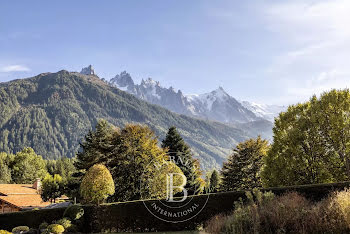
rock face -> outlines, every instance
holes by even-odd
[[[110,80],[110,85],[132,94],[137,97],[150,103],[159,105],[177,113],[184,114],[191,114],[188,108],[190,104],[187,99],[180,90],[176,92],[173,87],[167,88],[162,87],[158,81],[155,81],[150,78],[142,80],[140,84],[135,84],[129,73],[124,71]]]
[[[92,66],[92,65],[87,66],[89,67],[82,68],[81,72],[79,73],[86,75],[95,75],[95,72]]]
[[[134,85],[133,79],[131,78],[130,74],[125,71],[124,71],[117,75],[109,81],[112,83],[113,83],[119,87],[133,87]]]

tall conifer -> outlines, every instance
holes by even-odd
[[[193,155],[189,146],[185,142],[175,127],[173,126],[169,128],[169,129],[165,138],[162,142],[162,147],[168,149],[168,154],[171,158],[171,159],[175,161],[176,165],[182,170],[187,179],[187,184],[184,186],[187,190],[189,195],[194,194],[198,194],[200,191],[200,176],[201,174],[199,166],[199,162],[193,158]]]

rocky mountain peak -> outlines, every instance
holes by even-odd
[[[134,86],[134,82],[130,75],[130,74],[125,71],[124,71],[117,75],[109,81],[111,82],[109,83],[115,84],[119,87],[130,87]]]
[[[89,67],[82,68],[81,72],[79,73],[86,75],[95,75],[95,72],[92,66],[92,65],[87,66]]]
[[[225,96],[229,96],[224,89],[220,86],[218,88],[213,91],[212,92],[212,93],[217,95],[218,96],[222,96],[220,97]]]
[[[155,81],[151,78],[147,78],[149,79],[143,80],[142,78],[141,85],[147,87],[160,86],[160,82],[159,81]]]

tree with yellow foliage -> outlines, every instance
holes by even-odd
[[[80,188],[80,192],[84,202],[86,203],[90,203],[99,205],[109,196],[113,195],[115,191],[115,187],[113,179],[111,174],[108,169],[104,165],[100,164],[96,164],[90,168],[87,172],[83,178]]]

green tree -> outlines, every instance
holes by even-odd
[[[209,182],[210,183],[209,186],[209,191],[213,193],[213,192],[217,192],[219,188],[220,180],[218,171],[214,169],[212,173],[211,174]]]
[[[169,129],[165,138],[162,142],[162,147],[167,150],[171,160],[173,160],[178,167],[182,170],[187,179],[187,183],[185,186],[189,194],[197,194],[200,192],[201,184],[200,175],[201,177],[201,172],[199,166],[199,162],[193,158],[193,155],[189,146],[185,142],[175,127],[173,126],[169,128]]]
[[[4,184],[11,183],[12,179],[11,174],[11,169],[9,167],[9,157],[7,153],[1,152],[0,155],[0,184],[2,183]]]
[[[73,159],[65,157],[55,160],[47,160],[47,169],[48,173],[52,175],[57,174],[61,176],[64,180],[69,180],[70,178],[76,171],[74,164],[74,159]]]
[[[221,174],[222,174],[222,179],[221,188],[225,191],[236,190],[249,189],[262,186],[261,177],[261,172],[263,164],[263,158],[266,157],[267,151],[269,146],[268,141],[264,140],[259,136],[258,138],[254,139],[250,139],[238,144],[234,149],[232,154],[228,158],[227,162],[224,162]]]
[[[84,142],[81,143],[81,149],[77,155],[77,159],[75,165],[78,170],[87,170],[93,165],[98,163],[105,162],[109,157],[112,152],[113,146],[113,141],[118,133],[118,129],[114,126],[110,124],[105,120],[101,119],[96,125],[95,130],[90,130],[86,136]]]
[[[50,201],[51,203],[53,202],[55,203],[57,198],[61,197],[64,193],[65,189],[65,182],[60,175],[56,174],[53,176],[49,174],[47,174],[43,180],[42,183],[41,192],[41,196],[44,201]]]
[[[82,181],[80,188],[80,192],[82,197],[86,203],[90,203],[99,205],[102,202],[109,196],[113,195],[115,191],[115,187],[113,179],[111,174],[105,166],[101,164],[96,164],[90,168],[85,175]]]
[[[149,198],[157,198],[164,197],[166,190],[166,174],[170,171],[181,173],[183,172],[172,162],[170,162],[165,150],[158,146],[158,140],[154,133],[149,127],[141,125],[128,124],[120,131],[118,136],[114,138],[114,144],[113,153],[105,165],[110,169],[116,185],[116,192],[114,196],[114,200],[118,201],[135,200]],[[158,164],[163,165],[163,162],[168,162],[159,170],[152,165]],[[158,191],[154,189],[158,187]]]
[[[12,179],[14,183],[23,184],[27,183],[32,183],[37,178],[43,179],[47,172],[46,167],[46,162],[41,156],[36,154],[32,148],[24,148],[21,152],[16,153],[10,166],[12,175]]]
[[[274,136],[274,141],[268,155],[265,160],[266,165],[263,172],[263,181],[266,186],[275,186],[305,184],[322,183],[349,180],[350,176],[350,135],[350,94],[348,89],[344,90],[334,90],[323,93],[318,99],[315,95],[307,102],[300,104],[290,106],[286,112],[280,114],[275,121],[275,126],[273,130]]]
[[[106,120],[100,119],[97,123],[94,130],[89,130],[89,132],[85,135],[84,140],[80,145],[80,149],[75,158],[73,164],[75,167],[75,171],[72,172],[70,178],[68,178],[67,190],[67,194],[70,198],[80,200],[80,187],[81,181],[86,172],[89,168],[95,164],[99,163],[106,164],[112,154],[115,141],[119,133],[119,129],[112,125],[107,122]]]

